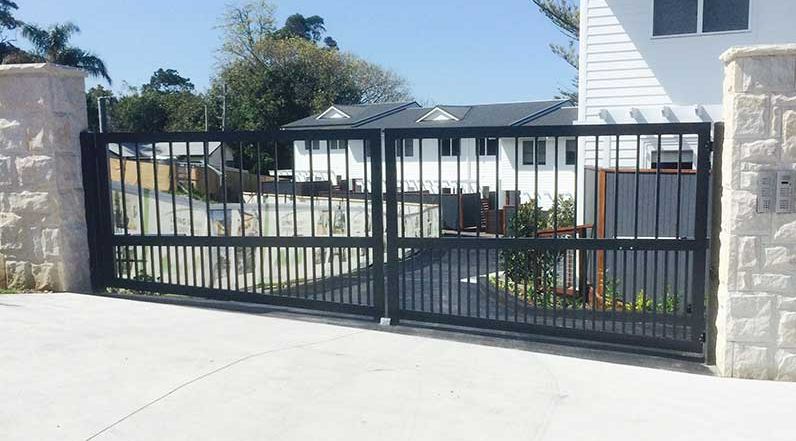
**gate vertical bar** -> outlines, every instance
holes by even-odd
[[[398,236],[397,185],[396,154],[396,139],[386,130],[383,135],[384,143],[384,157],[386,184],[386,229],[387,251],[387,278],[386,289],[387,305],[385,317],[391,319],[391,324],[396,324],[399,319],[398,313],[399,309],[398,254],[397,240]]]
[[[379,136],[370,139],[371,151],[371,175],[372,183],[371,187],[372,197],[372,205],[371,212],[373,217],[372,222],[373,231],[372,238],[374,259],[373,264],[373,289],[374,295],[373,299],[376,315],[381,317],[381,314],[387,314],[385,297],[386,293],[385,289],[384,270],[384,226],[383,203],[382,180],[382,137],[380,133]]]

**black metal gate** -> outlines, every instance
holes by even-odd
[[[711,124],[662,124],[483,128],[445,128],[385,130],[388,311],[393,318],[564,336],[701,353],[705,327],[705,291]],[[420,223],[439,223],[435,228],[421,228],[418,235],[407,231],[406,203],[419,205]],[[478,211],[476,218],[466,216],[463,207]],[[410,184],[407,174],[418,179],[418,185]],[[438,214],[424,209],[424,205],[438,208]]]
[[[711,126],[707,124],[624,125],[398,129],[144,134],[82,134],[84,169],[92,244],[92,273],[96,287],[110,287],[347,312],[368,316],[520,331],[701,353],[705,329],[706,265]]]
[[[384,308],[382,182],[380,149],[370,149],[381,144],[379,130],[306,131],[140,134],[115,133],[83,134],[84,171],[88,200],[97,201],[96,209],[89,210],[94,256],[93,271],[95,286],[184,295],[346,312],[380,317]],[[333,185],[331,151],[319,152],[320,140],[336,147],[361,161],[357,164],[344,163],[346,176],[356,164],[363,185],[358,189]],[[294,162],[289,176],[280,176],[280,161],[289,158],[297,143],[308,146],[310,174],[298,183]]]

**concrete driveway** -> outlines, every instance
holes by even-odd
[[[0,295],[0,440],[591,440],[794,440],[792,417],[796,404],[796,384],[734,380],[409,335],[259,315],[68,294]]]

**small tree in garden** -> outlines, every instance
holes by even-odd
[[[564,253],[555,251],[532,250],[507,250],[502,252],[502,264],[507,278],[516,285],[524,286],[526,300],[536,304],[547,303],[550,299],[549,293],[554,292],[556,284],[554,267]],[[511,226],[515,237],[534,237],[541,231],[550,230],[556,227],[560,229],[574,226],[574,200],[568,196],[561,196],[556,200],[551,208],[544,210],[536,204],[534,200],[519,206],[511,221]]]

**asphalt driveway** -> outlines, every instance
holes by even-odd
[[[793,440],[791,415],[796,405],[796,384],[736,380],[632,366],[402,334],[259,315],[70,294],[0,295],[0,440],[14,440],[524,440]]]

